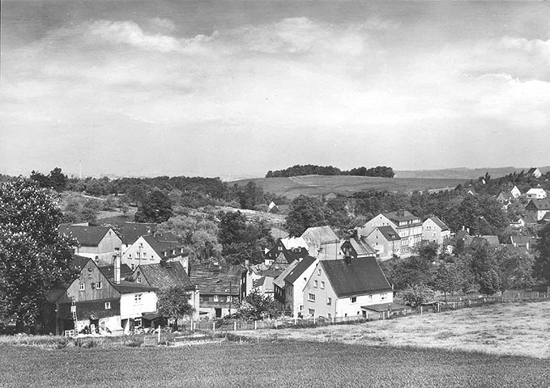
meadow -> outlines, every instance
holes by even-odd
[[[328,176],[309,175],[285,178],[265,178],[247,179],[231,182],[231,184],[245,185],[249,182],[253,182],[267,192],[288,197],[292,199],[302,194],[307,195],[325,195],[331,193],[348,195],[370,189],[394,191],[399,192],[408,192],[449,187],[454,188],[459,184],[463,184],[465,180],[461,179],[417,178],[390,178],[347,176]]]
[[[28,346],[0,345],[0,387],[135,387],[139,386],[154,387],[350,387],[516,387],[521,386],[538,387],[547,386],[550,369],[547,361],[523,357],[499,356],[468,352],[453,352],[438,350],[366,346],[331,343],[288,341],[268,343],[240,343],[230,342],[178,347],[137,348],[129,347],[107,347],[50,349]]]

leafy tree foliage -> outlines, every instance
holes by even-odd
[[[381,267],[389,282],[393,285],[395,289],[404,289],[408,286],[423,284],[433,284],[433,270],[430,258],[418,256],[411,256],[411,257],[386,261],[381,263]]]
[[[45,188],[52,188],[57,191],[60,192],[65,190],[67,186],[68,181],[68,177],[64,174],[62,172],[61,168],[55,167],[47,176],[39,172],[33,170],[30,175],[31,180],[35,181],[40,187]]]
[[[286,224],[288,232],[293,236],[301,236],[306,229],[310,227],[321,226],[326,225],[325,215],[323,205],[317,198],[300,195],[291,202],[289,213],[286,218]]]
[[[432,288],[424,284],[417,284],[411,285],[404,289],[400,294],[404,301],[408,303],[413,307],[419,306],[424,303],[430,302],[434,300],[435,293]]]
[[[264,295],[260,293],[258,289],[253,289],[246,297],[240,306],[238,314],[244,319],[253,320],[258,320],[275,316],[277,312],[277,308],[273,299],[270,295]]]
[[[48,290],[62,283],[69,282],[75,274],[72,264],[72,241],[58,233],[58,228],[62,220],[62,213],[52,195],[31,181],[20,178],[0,185],[0,300],[7,314],[15,316],[20,327],[34,323],[38,316],[40,304]]]
[[[135,215],[136,222],[148,222],[161,223],[167,221],[172,215],[172,204],[167,194],[160,190],[156,190],[151,192],[139,208]]]
[[[338,168],[331,166],[321,166],[308,164],[310,165],[296,165],[283,170],[270,171],[266,174],[266,178],[281,177],[289,177],[307,175],[346,175],[393,178],[395,175],[391,167],[383,166],[379,166],[367,169],[366,167],[362,167],[354,168],[348,171],[343,171]]]
[[[534,275],[536,278],[550,282],[550,224],[546,224],[539,232],[536,244],[535,245],[535,249],[537,253],[534,266]]]
[[[159,289],[158,294],[158,310],[164,315],[174,320],[174,327],[177,328],[177,322],[179,318],[193,313],[195,311],[189,302],[189,295],[184,286],[173,286]]]

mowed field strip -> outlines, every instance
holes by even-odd
[[[276,333],[279,340],[297,340],[327,342],[336,342],[348,344],[379,345],[402,347],[413,347],[482,352],[499,355],[515,355],[550,359],[550,301],[543,302],[496,304],[438,313],[429,313],[421,315],[413,315],[387,320],[374,321],[361,324],[339,325],[300,329],[270,329],[240,332],[245,336],[254,337],[262,337]]]

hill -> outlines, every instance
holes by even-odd
[[[230,182],[240,186],[252,182],[261,187],[264,191],[279,195],[285,196],[292,199],[302,194],[306,195],[315,196],[327,195],[331,193],[348,195],[370,189],[381,190],[385,190],[397,192],[411,192],[416,190],[423,191],[421,190],[444,188],[448,187],[453,188],[460,184],[464,183],[464,179],[417,178],[390,178],[347,176],[331,176],[308,175],[302,176],[283,178],[262,178],[246,179]]]
[[[460,179],[465,180],[476,179],[488,172],[493,178],[501,177],[515,172],[519,173],[522,171],[528,172],[529,168],[503,167],[498,168],[478,168],[474,169],[466,168],[454,168],[434,170],[407,170],[395,171],[395,177],[400,178],[419,178],[442,179]],[[545,167],[539,167],[539,170],[543,173],[550,171],[550,166]]]

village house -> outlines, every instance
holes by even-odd
[[[56,317],[55,321],[55,332],[60,334],[67,330],[73,330],[77,333],[84,330],[116,333],[124,331],[126,333],[142,325],[142,318],[144,314],[157,312],[157,296],[154,288],[143,284],[138,284],[121,279],[120,258],[116,257],[111,279],[107,270],[99,268],[94,260],[84,256],[75,256],[73,264],[78,270],[80,276],[65,288],[53,292],[54,298],[50,297],[49,301],[55,304]]]
[[[515,248],[521,248],[525,249],[528,253],[531,249],[532,245],[532,238],[529,236],[510,236],[511,245]]]
[[[322,261],[318,262],[303,291],[304,297],[304,316],[329,319],[352,316],[367,316],[369,306],[393,303],[393,291],[375,258],[354,258],[346,257],[342,260]]]
[[[304,288],[312,274],[319,259],[312,256],[307,256],[296,263],[284,278],[276,281],[275,288],[275,297],[288,313],[292,315],[295,318],[299,318],[304,316]],[[281,286],[284,280],[284,287]]]
[[[538,179],[539,178],[542,176],[542,172],[537,168],[535,167],[533,167],[529,169],[526,175],[531,176]]]
[[[287,302],[286,300],[285,279],[288,274],[299,264],[300,260],[297,260],[291,263],[273,282],[274,290],[273,298],[278,310],[288,314],[291,312],[292,308]]]
[[[543,199],[547,198],[547,194],[545,190],[540,187],[535,187],[537,188],[532,188],[527,191],[525,195],[526,199]]]
[[[300,237],[306,242],[309,255],[317,257],[321,260],[333,260],[337,259],[340,248],[340,240],[334,232],[329,226],[322,226],[318,227],[309,227]]]
[[[422,222],[420,218],[405,210],[398,210],[400,211],[389,212],[380,214],[370,220],[357,230],[358,236],[367,236],[367,241],[376,249],[371,241],[368,237],[372,233],[375,228],[383,226],[389,226],[397,233],[401,240],[401,246],[398,255],[402,257],[411,256],[413,247],[420,243],[422,240],[423,233],[422,228]]]
[[[291,252],[296,253],[300,252],[304,249],[308,250],[308,245],[304,239],[300,237],[291,237],[289,236],[285,238],[281,238],[277,239],[274,247],[268,250],[265,254],[265,259],[272,261],[268,264],[270,265],[279,257],[281,253],[286,253]]]
[[[161,260],[170,261],[180,261],[185,268],[188,269],[188,250],[180,243],[176,241],[165,241],[161,240],[162,236],[158,237],[153,235],[146,235],[138,238],[122,255],[122,262],[134,269],[140,265],[153,264],[159,264]]]
[[[153,223],[147,223],[125,222],[120,226],[119,231],[122,241],[121,253],[124,253],[139,237],[147,235],[151,235],[155,233],[157,228],[157,224]]]
[[[390,226],[380,226],[374,228],[365,238],[368,243],[376,252],[378,257],[382,260],[386,260],[394,257],[399,257],[402,251],[402,240],[394,229]]]
[[[189,303],[195,310],[193,318],[198,318],[200,290],[193,283],[187,273],[186,268],[178,261],[173,262],[162,260],[161,263],[141,265],[134,270],[132,276],[132,280],[138,284],[143,284],[158,289],[174,287],[183,287],[188,293]]]
[[[550,199],[545,198],[543,199],[531,199],[525,207],[525,211],[526,217],[530,217],[538,222],[543,219],[548,212],[550,212]]]
[[[450,238],[451,233],[450,230],[445,223],[435,216],[431,216],[424,221],[422,225],[423,235],[423,241],[434,242],[441,246],[442,246],[445,240]]]
[[[377,257],[377,251],[371,247],[364,236],[360,237],[356,236],[345,240],[341,245],[340,250],[341,255],[345,256],[349,256],[354,258]]]
[[[80,256],[92,258],[101,265],[113,263],[113,256],[120,254],[120,250],[122,245],[122,240],[111,227],[80,225],[70,225],[62,224],[59,229],[60,233],[75,239],[78,244],[75,248],[74,253]]]
[[[236,311],[246,295],[246,268],[239,265],[224,265],[213,263],[202,263],[200,264],[193,264],[189,269],[189,276],[193,284],[196,284],[200,293],[199,300],[199,317],[204,319],[207,318],[219,318],[230,315]]]

